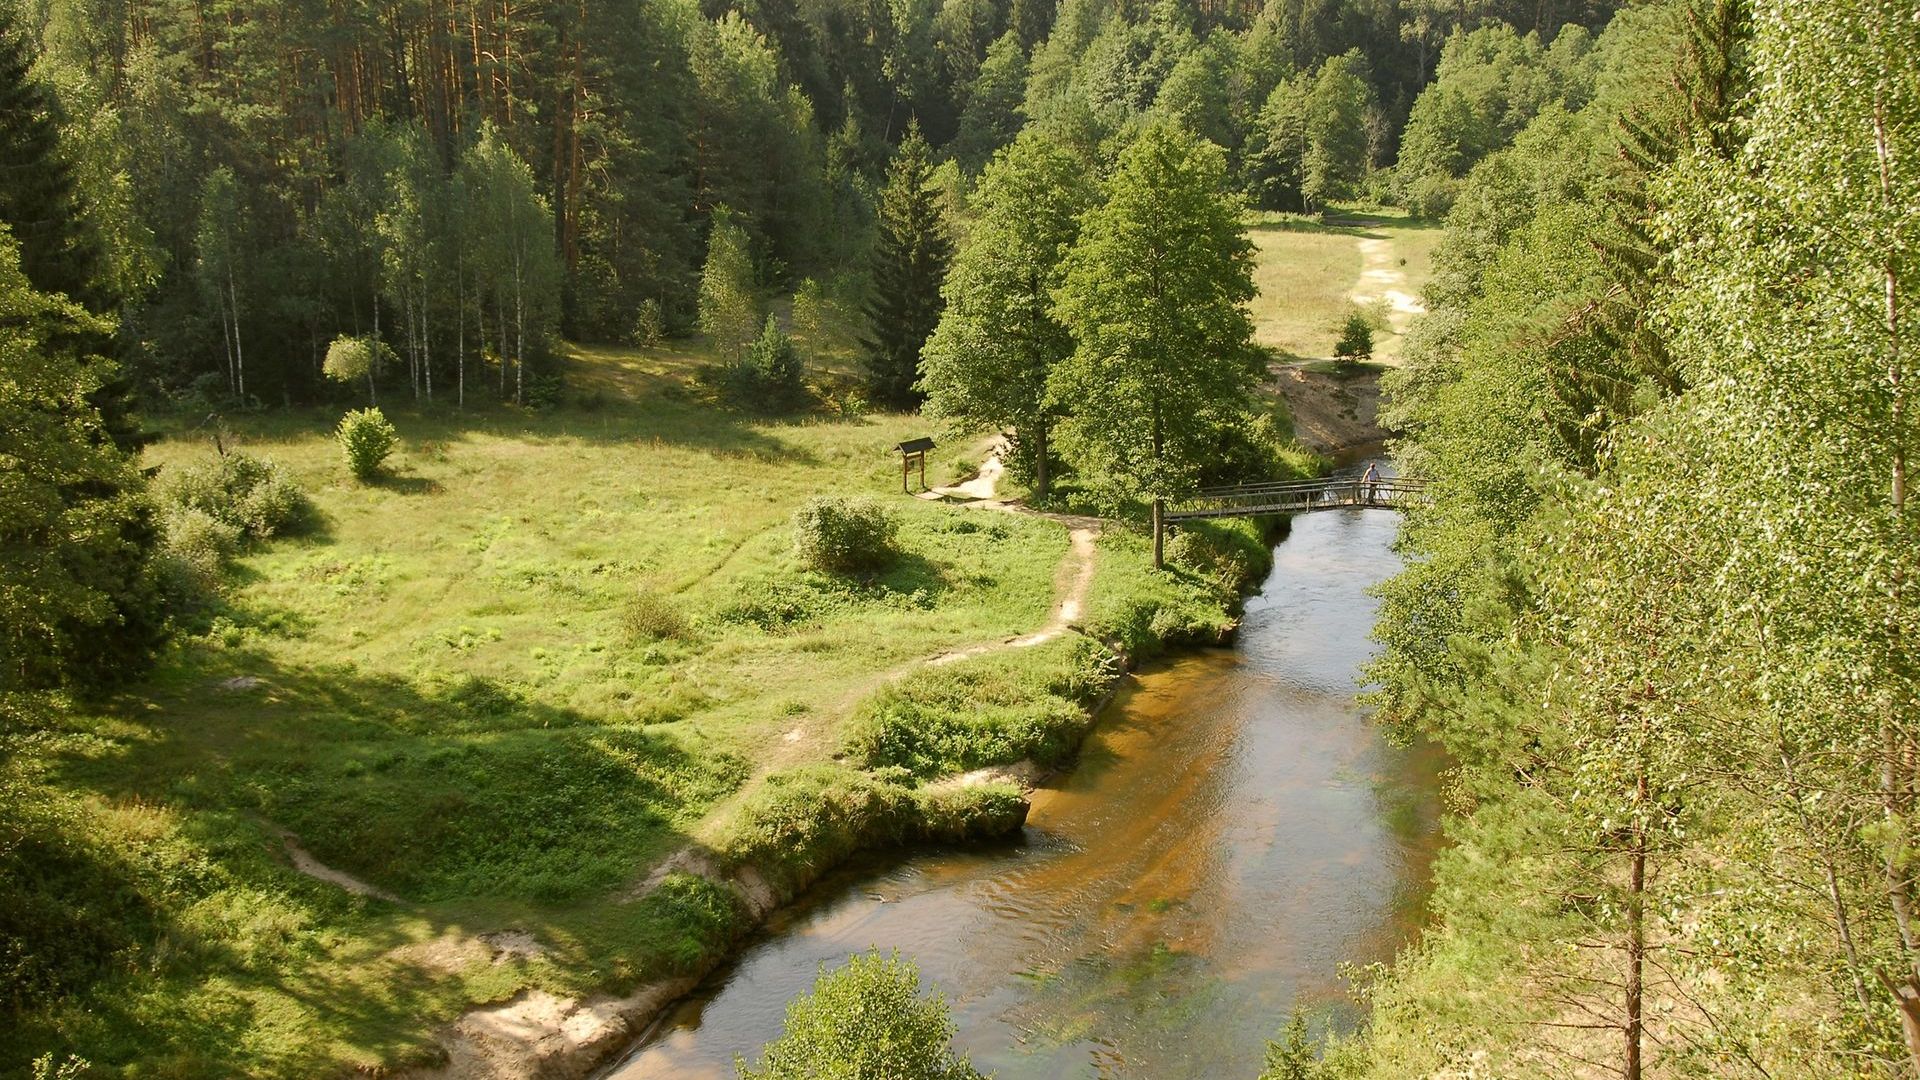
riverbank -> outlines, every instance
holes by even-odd
[[[438,1034],[444,1060],[406,1074],[418,1078],[585,1077],[595,1072],[737,950],[772,915],[800,898],[818,879],[860,855],[903,845],[971,841],[1009,835],[1026,823],[1031,791],[1072,758],[1128,672],[1146,658],[1177,646],[1222,643],[1235,627],[1239,599],[1265,576],[1278,527],[1236,523],[1197,530],[1183,547],[1191,564],[1168,575],[1147,574],[1146,539],[1116,530],[1103,534],[1084,623],[1013,656],[1001,650],[943,656],[884,687],[857,708],[850,732],[830,761],[804,764],[767,776],[734,807],[717,815],[711,843],[692,846],[661,865],[644,888],[719,887],[730,900],[726,938],[684,971],[624,993],[565,998],[536,989],[470,1012]],[[1165,577],[1198,576],[1214,591],[1214,608],[1194,607]]]
[[[1213,640],[1231,623],[1233,549],[1188,542],[1187,570],[1152,575],[1143,537],[1110,529],[1097,542],[1054,520],[960,509],[901,497],[894,443],[926,429],[906,415],[763,422],[715,409],[689,389],[701,356],[611,349],[576,356],[579,399],[544,411],[388,408],[404,442],[381,483],[352,483],[329,436],[333,410],[234,415],[223,445],[269,461],[313,503],[305,529],[249,545],[228,568],[224,593],[198,614],[149,677],[108,701],[47,700],[6,722],[10,749],[0,780],[46,812],[13,850],[49,901],[29,925],[61,964],[45,973],[52,990],[0,1029],[0,1072],[24,1068],[43,1053],[89,1059],[98,1073],[304,1077],[452,1066],[449,1026],[507,1005],[485,1037],[547,1021],[591,1027],[592,1008],[692,976],[728,952],[769,896],[791,895],[846,849],[1017,826],[1018,787],[947,780],[996,763],[1065,755],[1118,662],[1178,639]],[[870,494],[897,518],[901,558],[874,576],[829,578],[794,563],[788,523],[795,508],[820,491]],[[201,417],[154,418],[165,437],[147,451],[161,481],[217,455]],[[730,881],[748,866],[745,901]]]
[[[785,1002],[850,953],[897,947],[944,996],[959,1027],[956,1042],[983,1071],[1010,1080],[1092,1075],[1133,1078],[1255,1076],[1266,1044],[1295,1009],[1344,1029],[1357,1015],[1339,965],[1389,959],[1414,933],[1436,835],[1435,763],[1429,753],[1389,748],[1353,698],[1374,607],[1366,589],[1395,568],[1392,515],[1354,511],[1297,518],[1258,594],[1249,599],[1230,648],[1183,649],[1141,667],[1093,726],[1071,767],[1037,783],[1026,828],[1008,840],[856,857],[775,914],[740,954],[665,1015],[634,1053],[607,1075],[614,1080],[723,1080],[780,1030]]]

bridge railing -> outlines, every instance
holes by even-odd
[[[1171,521],[1221,517],[1250,516],[1348,508],[1374,508],[1397,509],[1426,498],[1426,482],[1412,477],[1377,477],[1370,481],[1357,477],[1343,477],[1335,479],[1261,483],[1209,488],[1167,504],[1165,519]]]

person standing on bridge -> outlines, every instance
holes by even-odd
[[[1370,462],[1363,475],[1361,482],[1361,494],[1363,503],[1369,503],[1373,501],[1376,482],[1378,478],[1377,464]]]

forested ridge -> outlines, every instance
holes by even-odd
[[[1624,9],[1607,34],[1640,41],[1658,65],[1602,72],[1602,86],[1634,91],[1573,112],[1545,111],[1471,172],[1435,261],[1434,308],[1389,387],[1402,465],[1433,482],[1434,504],[1411,513],[1401,539],[1411,565],[1384,587],[1377,701],[1383,721],[1437,739],[1451,754],[1449,845],[1436,870],[1432,929],[1392,969],[1361,978],[1374,1010],[1369,1031],[1316,1067],[1297,1036],[1274,1075],[1741,1077],[1907,1076],[1920,1066],[1920,976],[1914,939],[1915,749],[1920,732],[1912,579],[1920,544],[1909,502],[1909,463],[1920,438],[1913,411],[1915,207],[1920,206],[1920,81],[1911,65],[1920,29],[1910,4],[1714,1]]]
[[[1172,113],[1229,151],[1232,182],[1283,209],[1360,195],[1367,178],[1392,163],[1408,116],[1455,30],[1510,24],[1519,32],[1477,47],[1511,58],[1552,45],[1574,62],[1590,34],[1561,35],[1562,26],[1598,27],[1610,3],[1416,3],[1274,0],[1269,4],[1021,0],[817,0],[696,6],[692,1],[289,4],[31,1],[17,4],[8,38],[52,99],[88,242],[102,251],[138,376],[154,388],[275,404],[324,394],[323,354],[338,335],[379,335],[396,353],[387,377],[446,398],[469,364],[491,369],[497,395],[505,364],[543,364],[548,333],[609,342],[693,327],[698,279],[716,212],[723,208],[749,233],[756,284],[768,289],[865,273],[887,159],[915,122],[950,171],[942,186],[955,192],[1026,125],[1109,161],[1145,113]],[[1486,132],[1417,142],[1423,205],[1444,207],[1444,182],[1485,149]],[[1513,127],[1552,87],[1504,96],[1494,127]]]

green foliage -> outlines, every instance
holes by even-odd
[[[1349,313],[1341,322],[1338,328],[1339,336],[1334,349],[1336,359],[1349,363],[1356,363],[1371,359],[1373,352],[1373,324],[1365,313],[1356,310]]]
[[[850,357],[858,351],[866,283],[862,277],[853,273],[841,273],[829,277],[804,279],[794,293],[792,312],[792,328],[805,354],[817,363],[822,359]]]
[[[1028,61],[1015,29],[1011,29],[991,45],[968,93],[958,133],[951,147],[956,159],[968,170],[979,170],[1001,148],[1014,141],[1021,131],[1022,119],[1021,111],[1026,88]]]
[[[75,682],[93,684],[138,670],[158,639],[160,621],[150,560],[157,537],[143,479],[130,458],[112,443],[102,415],[89,401],[113,372],[106,358],[78,353],[77,344],[104,330],[98,321],[65,299],[36,291],[24,276],[9,234],[0,225],[0,657],[0,690]]]
[[[685,615],[671,598],[650,589],[640,589],[628,600],[622,614],[622,628],[629,641],[642,644],[670,640],[682,640],[689,636],[691,628]]]
[[[398,432],[378,408],[348,411],[338,424],[335,434],[349,471],[357,480],[368,481],[380,474],[386,460],[398,443]]]
[[[630,340],[637,346],[644,348],[654,348],[664,343],[667,335],[667,328],[663,307],[658,299],[650,297],[641,301],[637,308]]]
[[[203,462],[168,472],[160,491],[163,501],[186,512],[201,514],[237,530],[250,539],[261,540],[301,529],[307,522],[311,507],[296,483],[271,460],[232,450]]]
[[[480,137],[461,159],[470,205],[463,208],[467,227],[486,240],[474,250],[475,287],[490,297],[499,316],[500,352],[513,366],[513,401],[520,405],[526,401],[526,368],[530,356],[538,351],[547,330],[558,313],[563,270],[552,242],[554,231],[552,210],[540,193],[530,167],[504,141],[491,125],[482,125]],[[507,365],[504,360],[501,369],[503,399]]]
[[[1476,229],[1473,281],[1445,297],[1448,330],[1391,388],[1412,435],[1402,459],[1436,485],[1435,507],[1411,515],[1401,544],[1413,561],[1382,593],[1384,716],[1435,737],[1457,764],[1458,812],[1436,872],[1438,932],[1370,989],[1372,1075],[1425,1075],[1468,1067],[1493,1075],[1531,1073],[1567,1060],[1622,1074],[1826,1076],[1913,1068],[1900,1000],[1912,994],[1906,863],[1920,836],[1909,807],[1888,793],[1912,782],[1902,746],[1913,737],[1914,667],[1896,654],[1917,617],[1904,566],[1919,541],[1900,477],[1920,435],[1911,407],[1912,331],[1901,314],[1915,286],[1914,173],[1903,166],[1920,140],[1920,93],[1895,71],[1920,29],[1875,3],[1752,5],[1701,0],[1665,29],[1664,76],[1601,70],[1600,85],[1638,84],[1645,99],[1595,98],[1608,111],[1572,125],[1547,108],[1521,136],[1552,132],[1574,147],[1513,146],[1476,169],[1528,195],[1500,227],[1463,193],[1453,227]],[[1562,167],[1598,147],[1613,159],[1605,189]],[[1566,1027],[1569,1009],[1596,1020],[1589,1032]]]
[[[970,1080],[979,1076],[950,1046],[955,1029],[942,998],[922,999],[917,968],[897,955],[885,956],[875,953],[850,957],[846,966],[834,972],[822,971],[811,992],[789,1003],[783,1035],[763,1049],[763,1065],[756,1070],[742,1061],[737,1068],[741,1080]]]
[[[1595,75],[1591,35],[1581,26],[1567,26],[1548,48],[1538,37],[1523,37],[1508,25],[1494,24],[1448,38],[1432,83],[1414,103],[1403,139],[1397,177],[1407,206],[1420,216],[1443,217],[1461,191],[1460,179],[1479,161],[1511,142],[1521,129],[1551,103],[1576,112],[1593,96]]]
[[[1223,194],[1224,154],[1174,126],[1152,125],[1122,154],[1105,205],[1086,213],[1079,240],[1067,255],[1064,281],[1055,294],[1057,319],[1075,336],[1076,352],[1050,378],[1048,400],[1074,409],[1069,424],[1078,465],[1121,498],[1154,498],[1176,494],[1195,483],[1218,429],[1243,411],[1258,370],[1245,304],[1253,295],[1251,245],[1244,234],[1237,200]]]
[[[808,393],[804,380],[804,368],[793,342],[779,327],[774,317],[769,315],[762,331],[740,359],[718,370],[713,376],[723,396],[734,404],[768,414],[791,412],[806,402]]]
[[[795,883],[804,883],[860,848],[894,843],[910,835],[915,818],[912,792],[898,782],[836,764],[816,764],[776,773],[752,789],[727,823],[716,849],[732,865],[749,865]]]
[[[1114,531],[1102,536],[1099,545],[1112,566],[1110,588],[1093,596],[1084,625],[1087,633],[1135,661],[1151,657],[1172,646],[1219,644],[1236,624],[1230,609],[1240,596],[1270,570],[1272,553],[1266,535],[1249,519],[1231,521],[1183,524],[1181,532],[1206,533],[1206,540],[1175,541],[1186,548],[1188,563],[1174,563],[1172,573],[1153,572],[1149,539],[1138,534]],[[1221,572],[1232,569],[1243,573],[1239,579],[1227,580]]]
[[[1096,643],[1072,636],[1020,653],[1001,654],[927,669],[891,686],[861,704],[845,744],[849,757],[869,768],[897,766],[923,778],[937,778],[986,766],[1031,760],[1045,767],[1060,764],[1076,749],[1089,721],[1088,705],[1112,686],[1116,673],[1112,655]]]
[[[1324,209],[1329,202],[1353,198],[1372,164],[1368,133],[1368,114],[1377,107],[1365,59],[1357,49],[1327,60],[1318,72],[1304,102],[1305,147],[1301,165],[1301,197],[1306,208]]]
[[[793,514],[792,529],[795,556],[807,567],[831,574],[863,573],[883,569],[898,556],[894,545],[896,524],[885,508],[872,499],[821,496],[811,499]]]
[[[872,290],[867,312],[869,331],[864,361],[870,397],[879,404],[897,409],[917,405],[920,351],[938,323],[944,305],[941,290],[954,251],[937,192],[932,185],[931,148],[913,125],[893,158],[879,205],[879,236],[872,259]]]
[[[945,286],[946,310],[924,351],[920,382],[929,413],[996,430],[1017,429],[1012,465],[1016,475],[1032,479],[1037,497],[1049,494],[1050,433],[1066,410],[1047,398],[1048,380],[1074,350],[1073,338],[1054,316],[1051,294],[1063,281],[1065,255],[1078,237],[1080,216],[1094,203],[1095,190],[1083,162],[1036,137],[1027,135],[995,157],[982,175],[972,203],[977,216]]]
[[[41,293],[58,294],[99,311],[109,307],[99,266],[101,254],[96,238],[88,233],[76,195],[74,171],[70,160],[62,151],[54,104],[32,70],[34,55],[25,15],[8,8],[0,11],[0,158],[9,164],[5,180],[0,183],[0,222],[10,229],[16,273],[26,285]]]
[[[760,304],[755,290],[752,260],[747,233],[723,207],[715,213],[710,233],[707,259],[701,274],[699,294],[699,327],[722,357],[729,360],[739,360],[754,341],[761,324]]]
[[[1244,160],[1242,185],[1255,207],[1268,210],[1303,212],[1306,208],[1303,191],[1308,140],[1307,111],[1313,82],[1304,75],[1280,82],[1270,93],[1254,122]]]

